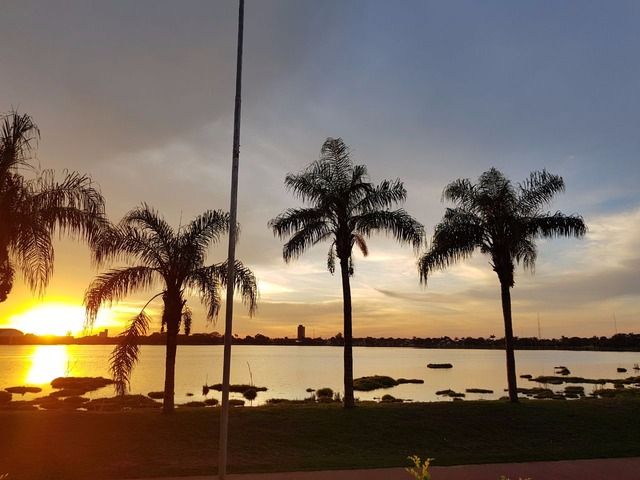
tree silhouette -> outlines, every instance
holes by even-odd
[[[166,341],[165,382],[163,405],[163,413],[174,412],[175,361],[178,335],[181,327],[187,335],[190,331],[192,312],[187,306],[186,295],[191,292],[198,295],[207,308],[207,320],[212,321],[217,317],[220,305],[220,289],[227,284],[227,262],[205,266],[207,250],[229,229],[229,215],[220,211],[207,211],[176,232],[155,210],[145,204],[129,212],[118,225],[105,231],[95,243],[93,253],[95,261],[98,266],[121,260],[128,262],[131,266],[109,270],[94,279],[85,293],[86,317],[86,327],[92,326],[101,307],[122,299],[135,291],[148,290],[159,285],[162,289],[148,301],[137,315],[130,320],[110,358],[111,370],[118,393],[123,394],[128,390],[131,373],[139,357],[139,338],[147,334],[151,319],[144,311],[155,298],[162,297],[163,305],[161,325],[167,334]],[[237,260],[235,264],[235,284],[251,315],[255,312],[257,304],[257,282],[252,272]]]
[[[426,284],[428,277],[432,272],[443,269],[457,261],[471,256],[476,249],[490,257],[492,267],[500,281],[502,306],[505,329],[505,344],[509,400],[513,403],[518,403],[510,290],[515,284],[514,273],[516,264],[522,263],[524,268],[533,271],[537,255],[536,239],[560,237],[583,237],[588,229],[579,215],[567,216],[559,212],[552,214],[542,212],[542,208],[551,202],[556,193],[564,191],[564,182],[562,178],[544,171],[532,172],[527,180],[515,186],[499,171],[493,168],[481,175],[475,185],[467,179],[457,180],[446,186],[442,198],[458,204],[456,208],[447,208],[442,221],[436,226],[430,248],[420,259],[418,265],[421,282]]]
[[[298,257],[310,247],[326,240],[330,241],[327,263],[328,270],[333,274],[337,257],[340,265],[343,295],[344,337],[344,407],[350,408],[354,407],[352,340],[352,309],[350,279],[354,272],[353,249],[355,245],[366,257],[368,249],[365,239],[375,232],[383,231],[390,233],[401,243],[411,243],[416,250],[422,245],[424,234],[423,226],[402,209],[390,210],[395,204],[405,201],[407,193],[400,180],[390,181],[386,180],[377,186],[369,182],[366,166],[352,164],[349,147],[340,139],[327,138],[322,147],[320,158],[298,174],[287,174],[284,185],[298,198],[312,206],[305,208],[289,208],[267,224],[279,238],[288,238],[283,249],[283,259],[287,262]]]
[[[91,242],[100,231],[106,221],[104,217],[104,199],[90,177],[76,172],[69,173],[65,171],[61,181],[57,181],[52,170],[40,171],[33,163],[37,141],[40,137],[40,131],[29,115],[13,111],[0,117],[0,302],[5,301],[13,287],[16,269],[20,271],[28,287],[35,293],[42,295],[54,271],[54,254],[52,235],[56,230]],[[29,172],[34,175],[27,179],[23,174]]]

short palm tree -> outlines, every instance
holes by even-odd
[[[505,333],[505,343],[509,401],[518,403],[510,290],[514,285],[515,265],[522,263],[524,268],[533,271],[537,255],[536,238],[583,237],[588,229],[579,215],[567,216],[559,212],[552,214],[543,212],[542,208],[551,202],[556,193],[564,191],[564,182],[562,178],[544,171],[531,173],[527,180],[515,186],[499,171],[493,168],[481,175],[475,185],[467,179],[457,180],[446,186],[443,193],[443,199],[457,203],[457,208],[447,208],[442,221],[436,226],[430,249],[420,258],[418,266],[421,282],[426,284],[428,277],[435,271],[443,269],[461,259],[470,257],[476,249],[490,257],[492,267],[498,277],[500,284]]]
[[[368,249],[365,239],[375,232],[383,231],[391,233],[399,242],[412,244],[416,250],[422,245],[424,234],[423,226],[402,209],[390,210],[395,204],[405,201],[407,193],[401,181],[384,181],[376,186],[369,181],[366,166],[352,164],[349,147],[340,139],[327,138],[322,147],[320,158],[298,174],[287,174],[284,185],[298,198],[312,205],[307,208],[289,208],[268,223],[276,236],[288,239],[283,248],[283,258],[287,262],[298,257],[310,247],[326,240],[330,241],[327,264],[329,272],[334,273],[336,257],[339,261],[342,281],[344,326],[344,407],[349,408],[354,407],[352,340],[352,311],[350,279],[354,272],[353,249],[355,245],[366,257]]]
[[[145,304],[140,313],[130,320],[111,356],[111,370],[118,393],[123,394],[128,390],[131,373],[139,357],[139,341],[148,331],[151,319],[144,310],[156,297],[162,297],[163,307],[161,322],[162,330],[166,330],[166,359],[163,413],[172,413],[174,409],[175,360],[177,349],[177,340],[181,327],[188,335],[191,323],[191,311],[186,304],[186,296],[192,293],[198,295],[207,308],[207,317],[210,322],[216,319],[220,305],[220,290],[227,282],[227,263],[204,265],[208,249],[229,229],[229,215],[220,211],[207,211],[176,232],[167,223],[158,212],[144,204],[128,212],[119,225],[106,230],[94,245],[94,260],[98,266],[121,260],[128,262],[130,266],[110,270],[94,279],[85,293],[86,325],[91,328],[97,316],[100,307],[111,304],[134,292],[160,286],[160,291]],[[252,272],[240,262],[235,262],[235,284],[251,314],[255,313],[257,302],[257,282]]]
[[[29,115],[13,111],[0,117],[0,302],[5,301],[13,286],[16,268],[20,270],[24,279],[31,290],[42,295],[54,271],[54,254],[52,235],[56,229],[92,242],[106,221],[104,217],[104,200],[96,186],[87,175],[65,172],[64,178],[57,182],[53,171],[47,170],[40,172],[32,163],[40,131]],[[24,171],[33,173],[33,178],[25,178]]]

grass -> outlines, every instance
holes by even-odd
[[[517,405],[494,401],[437,402],[422,404],[361,404],[354,410],[345,410],[336,404],[304,405],[293,404],[231,409],[229,428],[229,473],[366,468],[407,466],[407,457],[416,454],[436,458],[432,465],[531,461],[610,457],[640,456],[637,433],[640,429],[640,399],[583,399],[571,402],[525,401]],[[47,411],[0,411],[0,468],[13,480],[40,478],[59,480],[87,478],[110,479],[162,476],[202,475],[216,473],[220,408],[182,408],[172,416],[161,415],[158,410],[145,409],[113,412]]]

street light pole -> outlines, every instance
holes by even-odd
[[[234,290],[235,270],[235,250],[237,238],[237,207],[240,135],[242,65],[244,16],[244,0],[239,0],[236,84],[234,115],[234,121],[231,192],[228,259],[225,330],[224,344],[222,404],[221,410],[218,473],[219,480],[224,480],[226,475],[229,402],[232,330]]]

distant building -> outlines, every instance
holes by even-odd
[[[102,330],[104,331],[99,332],[98,337],[101,338],[108,338],[108,329]]]
[[[303,325],[299,325],[297,331],[297,338],[300,342],[301,341],[305,339],[305,326]]]

